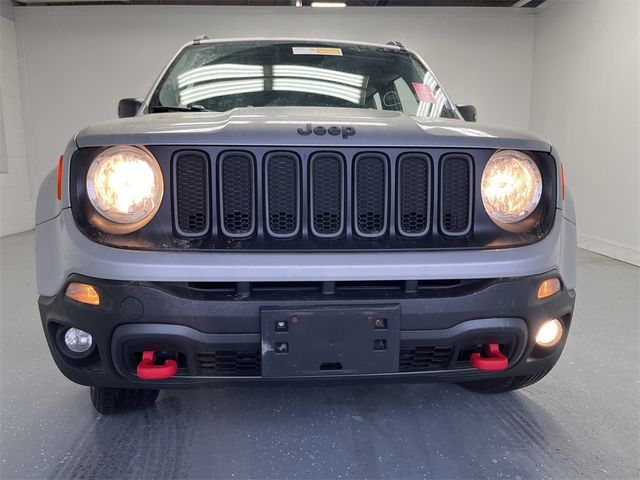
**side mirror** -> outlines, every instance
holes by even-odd
[[[118,118],[124,118],[131,117],[135,116],[138,111],[143,103],[143,99],[133,98],[126,98],[119,101],[118,106]]]
[[[461,115],[465,121],[472,122],[477,122],[477,111],[475,106],[471,105],[455,105]]]

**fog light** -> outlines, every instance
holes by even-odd
[[[94,287],[90,285],[82,283],[73,282],[68,285],[65,294],[67,297],[80,302],[92,305],[100,305],[100,298],[98,293]]]
[[[551,347],[557,344],[562,337],[563,333],[563,327],[561,322],[557,319],[549,320],[543,323],[538,332],[536,338],[536,343],[543,347]]]
[[[537,299],[543,299],[553,295],[561,290],[561,284],[559,278],[552,278],[545,280],[540,284],[537,295]]]
[[[64,336],[64,341],[67,348],[71,351],[75,353],[84,353],[88,351],[92,346],[92,336],[88,333],[82,330],[75,328],[69,328],[66,332]]]

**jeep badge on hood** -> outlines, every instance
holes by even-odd
[[[341,136],[345,139],[356,134],[355,128],[348,126],[343,127],[335,126],[326,127],[322,126],[317,126],[313,128],[311,123],[307,123],[304,130],[301,128],[296,129],[299,135],[307,136],[312,134],[312,133],[319,136],[323,136],[327,134],[334,136],[343,135]]]

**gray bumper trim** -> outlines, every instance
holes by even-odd
[[[567,289],[575,289],[576,226],[559,214],[551,231],[543,240],[528,246],[510,249],[407,252],[368,252],[346,253],[338,252],[316,253],[202,252],[140,252],[107,247],[89,240],[76,227],[70,209],[64,209],[59,216],[36,227],[36,241],[38,290],[40,295],[51,296],[55,294],[69,275],[73,273],[104,279],[138,281],[213,281],[236,282],[259,281],[316,281],[444,279],[506,278],[540,274],[554,269],[560,272]]]

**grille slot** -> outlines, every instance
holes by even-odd
[[[425,371],[434,370],[442,370],[447,368],[451,360],[453,354],[454,348],[450,346],[416,345],[410,346],[401,346],[399,358],[399,372],[406,372]]]
[[[247,152],[225,152],[220,157],[220,182],[222,230],[225,235],[231,237],[244,237],[249,236],[253,233],[255,226],[255,166],[253,157]]]
[[[371,238],[380,236],[385,233],[387,225],[387,177],[388,173],[387,160],[384,155],[373,153],[365,153],[356,157],[354,179],[355,177],[355,229],[358,236]]]
[[[482,280],[452,280],[384,280],[362,281],[322,281],[222,282],[163,282],[163,288],[174,295],[194,300],[208,300],[216,298],[224,298],[238,301],[264,294],[289,296],[294,293],[299,300],[301,295],[313,297],[332,295],[346,295],[368,293],[375,295],[410,295],[413,299],[417,296],[431,297],[435,298],[444,295],[463,295],[485,288],[495,280],[490,279]]]
[[[299,160],[295,154],[284,152],[270,153],[265,161],[267,199],[266,203],[267,229],[271,236],[283,238],[294,236],[299,232],[300,204],[300,196],[299,191],[300,179]]]
[[[194,237],[203,235],[208,231],[210,219],[209,208],[209,164],[208,157],[203,153],[195,151],[183,152],[178,153],[174,160],[174,213],[176,230],[182,237]]]
[[[312,233],[316,236],[323,238],[335,237],[341,235],[344,227],[344,161],[340,155],[329,153],[319,153],[313,155],[310,161],[311,169],[311,213],[312,217],[311,226]]]
[[[261,376],[261,357],[259,349],[247,349],[238,350],[220,350],[212,352],[200,352],[196,354],[197,369],[200,375],[224,376]]]
[[[462,236],[467,234],[471,228],[472,199],[473,185],[472,161],[470,157],[459,155],[447,155],[441,160],[440,169],[440,227],[443,233],[450,236]]]
[[[410,153],[401,155],[398,161],[398,229],[402,235],[410,237],[422,236],[428,232],[430,223],[431,167],[430,159],[427,155]]]

